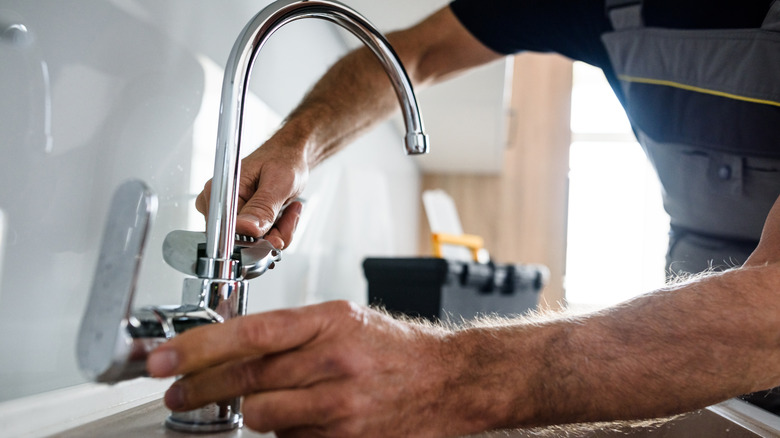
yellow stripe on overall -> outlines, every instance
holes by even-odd
[[[688,85],[672,81],[630,76],[626,75],[618,75],[618,78],[622,81],[634,83],[639,83],[655,85],[667,86],[690,91],[723,97],[736,100],[754,103],[763,104],[780,107],[780,102],[770,100],[754,98],[704,88],[695,86]]]

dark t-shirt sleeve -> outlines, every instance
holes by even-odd
[[[499,53],[512,54],[523,51],[553,52],[600,67],[620,96],[620,91],[600,35],[613,30],[605,9],[605,0],[452,0],[450,8],[464,27],[486,46]],[[701,29],[712,28],[751,28],[760,26],[772,0],[745,0],[738,2],[731,0],[647,0],[643,2],[643,17],[648,26],[671,28]]]
[[[622,91],[601,38],[602,34],[614,30],[605,10],[605,0],[452,0],[450,8],[463,26],[483,44],[496,52],[509,55],[523,51],[554,52],[601,68],[620,100],[623,100]],[[754,28],[760,26],[772,0],[743,0],[739,2],[728,0],[644,0],[642,14],[646,25],[651,27],[696,29],[719,28]]]
[[[468,31],[489,48],[501,54],[513,54],[521,51],[554,52],[601,67],[609,66],[607,55],[600,38],[601,34],[612,29],[604,8],[604,0],[454,0],[450,5],[451,10]]]

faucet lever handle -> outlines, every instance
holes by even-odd
[[[77,353],[80,369],[92,379],[98,381],[112,381],[123,372],[124,366],[132,352],[132,339],[126,330],[131,314],[131,309],[143,253],[152,220],[157,208],[157,197],[142,181],[132,180],[121,185],[114,194],[104,232],[87,308],[81,323],[77,346]]]

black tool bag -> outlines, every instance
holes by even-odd
[[[367,258],[362,265],[368,282],[369,303],[382,307],[389,311],[432,320],[444,320],[456,323],[482,315],[499,315],[506,316],[523,314],[537,307],[540,293],[549,276],[548,268],[540,265],[520,265],[451,261],[438,258]]]

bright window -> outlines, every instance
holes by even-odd
[[[572,139],[570,154],[567,254],[565,286],[567,302],[572,309],[591,310],[613,304],[662,286],[664,282],[665,253],[668,240],[669,219],[662,207],[660,188],[656,175],[633,135],[627,117],[600,69],[579,62],[574,64],[571,123]]]

